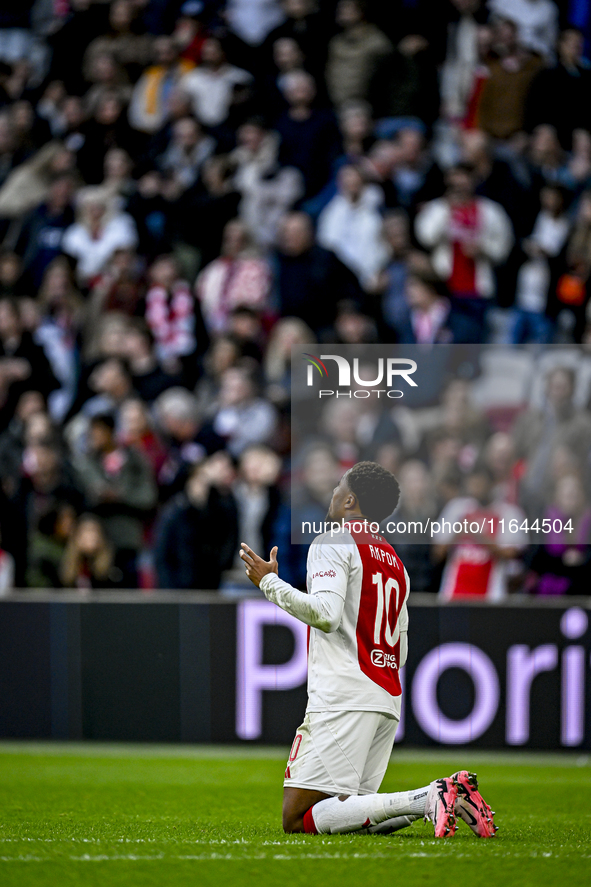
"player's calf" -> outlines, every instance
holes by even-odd
[[[327,794],[319,791],[289,787],[285,787],[283,797],[282,824],[285,833],[302,833],[311,830],[310,826],[311,810],[314,804],[331,797]]]
[[[417,818],[424,815],[426,799],[429,793],[429,786],[414,791],[394,793],[379,793],[360,796],[355,795],[331,797],[316,803],[303,817],[304,830],[308,833],[333,834],[360,832],[373,832],[375,826],[404,817]],[[397,827],[404,827],[397,821]]]

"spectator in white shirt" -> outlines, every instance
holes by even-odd
[[[215,127],[221,125],[227,119],[232,101],[233,90],[236,86],[250,84],[253,79],[251,74],[228,63],[220,40],[211,37],[203,45],[201,66],[185,75],[181,82],[181,87],[191,100],[195,116],[204,126]]]
[[[385,263],[388,253],[386,245],[381,236],[382,218],[379,210],[383,202],[383,193],[378,186],[365,183],[362,173],[354,165],[343,166],[338,175],[338,192],[321,213],[318,222],[317,240],[320,245],[334,252],[339,259],[356,274],[362,286],[366,287],[370,285]]]
[[[263,118],[250,118],[237,131],[237,146],[229,156],[230,166],[237,166],[233,178],[233,186],[242,196],[239,208],[239,215],[245,223],[252,238],[264,249],[276,244],[279,222],[285,214],[304,193],[304,183],[302,173],[294,167],[278,165],[279,139],[277,133],[267,130]]]
[[[494,267],[507,259],[513,244],[513,232],[510,219],[501,205],[487,198],[476,196],[474,170],[469,165],[461,164],[447,171],[446,191],[443,197],[427,202],[416,216],[415,233],[420,244],[431,253],[431,260],[435,273],[445,282],[450,293],[452,306],[463,318],[464,329],[457,341],[468,342],[479,342],[483,340],[486,328],[486,302],[494,297],[496,285]]]
[[[86,285],[99,274],[117,250],[135,248],[139,242],[134,220],[127,214],[117,210],[114,198],[101,187],[89,187],[80,192],[77,210],[77,221],[66,230],[62,243],[63,252],[77,260],[76,274],[80,285]]]
[[[226,447],[233,457],[238,458],[250,444],[269,443],[277,425],[277,415],[274,407],[267,401],[257,395],[255,382],[249,368],[241,366],[235,366],[226,370],[222,377],[218,412],[215,417],[213,427],[216,433],[226,441]]]
[[[560,187],[548,185],[541,190],[540,199],[540,211],[537,216],[531,235],[522,242],[522,247],[527,259],[520,268],[517,279],[515,306],[511,336],[511,341],[515,344],[521,344],[527,341],[544,344],[551,342],[553,331],[553,325],[546,313],[551,277],[550,261],[557,258],[566,244],[570,228],[570,223],[564,207],[564,196]]]
[[[230,0],[226,5],[226,20],[234,33],[247,44],[253,47],[259,46],[273,29],[280,25],[286,19],[279,0]]]
[[[462,120],[466,113],[469,101],[473,92],[475,73],[479,61],[478,42],[479,24],[474,16],[480,5],[480,0],[450,0],[459,13],[459,19],[448,27],[447,49],[444,63],[441,70],[441,92],[443,116],[452,121]]]
[[[542,56],[550,63],[554,61],[558,30],[558,9],[553,0],[489,0],[489,9],[494,15],[514,22],[518,28],[518,41],[524,47]]]

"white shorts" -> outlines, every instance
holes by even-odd
[[[320,791],[330,795],[363,795],[377,792],[387,769],[398,724],[397,720],[382,713],[363,711],[331,711],[319,713],[307,711],[303,724],[298,728],[290,753],[283,786]]]

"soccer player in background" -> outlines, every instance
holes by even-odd
[[[409,576],[390,544],[377,531],[379,523],[391,514],[398,504],[399,489],[396,477],[375,462],[360,462],[344,474],[333,493],[326,521],[340,523],[340,529],[318,536],[310,546],[307,565],[307,593],[301,592],[278,578],[277,546],[273,548],[267,563],[242,542],[240,554],[248,577],[273,602],[310,627],[308,666],[308,705],[304,721],[297,731],[285,771],[282,826],[287,833],[391,833],[422,817],[433,822],[435,837],[448,837],[455,833],[457,815],[464,819],[478,837],[493,837],[496,831],[492,812],[480,794],[475,775],[464,770],[415,790],[393,793],[377,793],[387,768],[401,712],[401,687],[399,673],[407,658]]]

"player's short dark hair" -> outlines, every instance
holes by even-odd
[[[346,480],[350,490],[357,498],[362,514],[371,521],[379,523],[391,514],[397,507],[400,494],[400,490],[398,482],[394,475],[376,462],[364,461],[356,464],[347,473]]]

